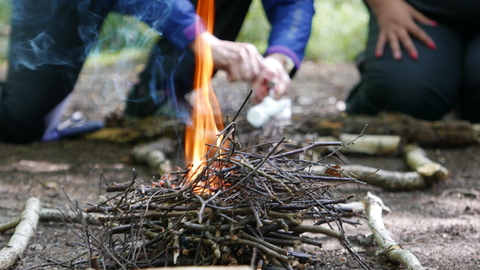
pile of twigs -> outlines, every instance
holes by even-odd
[[[107,192],[102,203],[84,209],[88,213],[104,213],[95,219],[101,226],[92,226],[85,222],[80,227],[90,258],[91,267],[101,269],[125,269],[157,266],[190,265],[229,265],[246,264],[262,269],[277,268],[294,269],[297,265],[317,260],[312,256],[292,251],[292,247],[305,244],[321,247],[322,243],[317,238],[303,235],[306,231],[336,238],[365,269],[370,269],[353,249],[344,234],[343,227],[344,223],[357,224],[343,217],[355,215],[354,211],[338,205],[353,197],[338,194],[334,186],[340,183],[359,181],[342,173],[329,175],[314,173],[308,168],[322,163],[298,159],[298,154],[307,152],[316,147],[342,146],[341,142],[323,143],[313,143],[303,148],[292,151],[282,151],[283,140],[261,146],[267,153],[252,153],[250,149],[240,149],[234,138],[235,126],[233,122],[220,134],[222,148],[212,146],[207,161],[195,171],[191,168],[170,173],[148,184],[134,179],[130,183],[114,184],[105,187]],[[313,220],[307,225],[301,224],[306,219]]]

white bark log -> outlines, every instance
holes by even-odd
[[[39,220],[40,204],[40,199],[32,197],[27,200],[24,212],[21,215],[20,222],[17,226],[14,233],[6,247],[0,250],[0,270],[5,270],[11,267],[17,260],[21,258],[25,250],[29,240],[34,233]]]
[[[368,192],[365,198],[366,214],[368,220],[368,224],[372,232],[377,243],[381,249],[381,253],[383,253],[391,260],[400,264],[403,264],[409,270],[423,270],[423,267],[416,256],[409,250],[403,249],[390,235],[383,222],[382,213],[384,206],[382,201],[379,197]]]
[[[375,155],[392,155],[396,154],[400,151],[401,143],[401,137],[394,135],[364,135],[360,136],[357,134],[349,134],[341,133],[338,138],[333,136],[328,136],[316,137],[312,135],[315,139],[315,141],[322,142],[331,142],[340,140],[344,145],[349,145],[346,147],[341,149],[340,152],[345,153],[355,153]],[[323,150],[327,153],[330,151]]]
[[[365,214],[365,203],[360,201],[353,201],[351,202],[337,204],[341,207],[353,209],[356,212],[360,214]],[[389,214],[391,211],[387,206],[383,205],[382,206],[382,213],[385,215]]]
[[[52,209],[44,208],[39,211],[38,216],[40,222],[67,222],[80,223],[83,218],[88,224],[97,225],[100,223],[99,219],[104,218],[102,219],[106,219],[110,216],[104,214],[98,213],[83,213],[81,218],[75,213],[71,211],[63,212],[57,209]],[[0,224],[0,233],[16,227],[20,222],[23,218],[18,218],[8,223]]]
[[[384,188],[388,190],[407,190],[423,188],[427,185],[422,175],[417,172],[406,172],[394,171],[380,170],[376,168],[369,167],[360,165],[345,165],[341,167],[346,171],[361,178],[360,181],[366,182],[366,183]]]
[[[352,177],[358,177],[360,181],[387,189],[388,190],[409,190],[421,188],[425,188],[426,184],[424,178],[417,172],[405,172],[381,170],[371,167],[360,165],[342,165],[339,170],[343,170],[344,173]],[[313,166],[312,171],[316,173],[323,173],[327,170],[325,166]]]
[[[359,135],[351,134],[340,134],[339,138],[342,143],[346,145],[353,141],[355,142],[349,145],[345,148],[340,151],[343,153],[360,153],[374,155],[392,155],[398,153],[400,148],[401,138],[400,136],[390,135],[362,135],[360,138]]]
[[[418,146],[412,144],[405,147],[405,156],[407,164],[413,169],[425,178],[429,183],[444,180],[449,177],[449,173],[447,169],[438,163],[431,161],[427,156],[424,150]]]
[[[172,171],[172,166],[170,160],[167,159],[166,154],[173,153],[172,140],[167,138],[164,138],[156,141],[141,145],[135,147],[132,151],[132,155],[136,161],[148,164],[151,168],[162,174]]]

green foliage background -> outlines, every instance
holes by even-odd
[[[306,60],[320,61],[328,63],[335,63],[351,61],[364,47],[367,29],[368,16],[362,0],[315,0],[316,14],[314,18],[312,34],[306,52]],[[146,54],[154,41],[158,38],[155,32],[142,24],[138,24],[133,17],[110,14],[104,26],[98,43],[92,50],[92,55],[97,57],[103,55],[102,59],[113,59],[121,52],[138,57]],[[238,40],[255,44],[262,53],[266,49],[269,29],[260,0],[254,0]],[[0,0],[0,61],[5,58],[7,48],[8,29],[10,9],[10,1],[16,0]]]

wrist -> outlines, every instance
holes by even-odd
[[[275,59],[280,62],[280,63],[284,68],[287,73],[287,74],[291,74],[291,73],[295,67],[295,65],[294,61],[290,57],[280,53],[274,53],[267,56]]]

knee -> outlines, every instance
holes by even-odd
[[[419,78],[415,76],[402,76],[402,74],[389,74],[382,72],[375,74],[370,74],[364,78],[351,94],[347,101],[347,112],[352,113],[357,113],[376,114],[382,112],[398,112],[407,114],[420,119],[431,120],[438,120],[455,105],[458,95],[458,86],[454,86],[448,83],[441,83],[445,81],[438,78],[430,80],[426,77]]]

